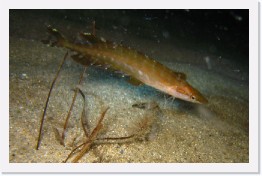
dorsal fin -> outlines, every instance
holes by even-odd
[[[107,64],[104,64],[106,63],[100,61],[100,60],[96,58],[91,56],[92,55],[82,55],[78,53],[77,54],[71,55],[71,58],[78,63],[79,63],[85,66],[89,66],[91,65],[96,66],[100,68],[102,68],[106,70],[110,70],[115,71],[109,67],[111,66]]]
[[[94,35],[90,33],[80,33],[80,37],[85,40],[92,44],[103,43],[107,42],[104,40],[102,40],[98,38]]]

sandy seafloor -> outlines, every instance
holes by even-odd
[[[208,105],[201,105],[184,102],[176,99],[172,101],[156,90],[145,85],[137,87],[130,84],[119,75],[94,67],[88,67],[81,87],[86,96],[88,118],[93,130],[101,111],[101,105],[99,101],[103,101],[104,107],[110,107],[103,122],[104,126],[98,137],[122,137],[140,133],[140,137],[131,140],[101,141],[95,142],[87,153],[78,162],[103,163],[189,163],[238,163],[249,162],[249,131],[248,70],[236,63],[227,59],[201,51],[195,48],[179,48],[173,43],[163,41],[159,43],[129,35],[120,35],[116,32],[99,29],[99,35],[119,41],[124,40],[126,45],[130,45],[167,65],[172,69],[186,73],[188,82],[202,92],[209,101]],[[16,35],[10,37],[9,82],[9,163],[53,163],[62,162],[68,155],[73,147],[84,141],[84,137],[80,122],[80,116],[83,106],[83,98],[78,95],[66,135],[65,147],[61,145],[55,133],[56,129],[61,132],[73,95],[73,89],[78,85],[78,78],[84,68],[68,58],[56,83],[51,96],[45,123],[43,136],[39,150],[35,149],[39,130],[40,120],[51,83],[60,64],[67,50],[62,48],[51,48],[36,39],[28,39],[22,36]],[[131,106],[137,103],[145,103],[152,104],[153,102],[159,105],[158,109],[140,109]],[[206,57],[210,58],[211,67],[207,67]],[[144,122],[148,124],[142,131],[140,125]],[[41,37],[46,34],[41,33]],[[90,95],[95,93],[95,97]]]

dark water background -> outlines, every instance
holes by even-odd
[[[16,36],[28,38],[35,38],[43,33],[43,26],[49,23],[57,27],[59,23],[66,22],[70,25],[76,24],[87,27],[91,21],[95,20],[97,24],[97,28],[119,31],[119,33],[134,34],[139,37],[157,41],[168,41],[173,42],[180,41],[175,45],[178,47],[185,47],[192,46],[201,50],[207,50],[210,54],[214,54],[231,59],[248,66],[249,61],[248,57],[249,37],[249,17],[248,10],[176,10],[166,10],[161,10],[10,10],[10,36]],[[28,25],[23,23],[25,22],[31,25],[27,27],[39,26],[40,28],[36,27],[33,31],[29,29],[27,31],[19,30],[19,19],[21,19],[22,25]],[[66,26],[60,28],[67,32]],[[30,24],[31,19],[32,23],[37,22],[37,24]],[[230,55],[232,57],[226,57]],[[186,41],[182,43],[181,41]]]

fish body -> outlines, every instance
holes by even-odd
[[[206,98],[197,90],[190,85],[186,80],[186,76],[182,73],[173,71],[167,67],[153,59],[137,51],[127,47],[110,42],[106,42],[105,39],[101,40],[92,35],[88,35],[82,34],[82,36],[87,42],[84,44],[80,42],[80,43],[71,42],[66,39],[55,29],[48,27],[48,31],[58,39],[54,44],[54,45],[67,48],[78,53],[72,57],[74,60],[84,65],[102,65],[113,70],[121,71],[123,73],[130,76],[136,80],[159,90],[176,98],[195,103],[207,103]]]

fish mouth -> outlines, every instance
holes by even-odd
[[[208,100],[203,96],[199,93],[200,94],[196,96],[195,101],[194,100],[192,101],[200,104],[207,104],[208,102]]]
[[[208,104],[208,100],[204,97],[201,97],[201,99],[197,101],[201,102],[199,103],[202,104]]]

